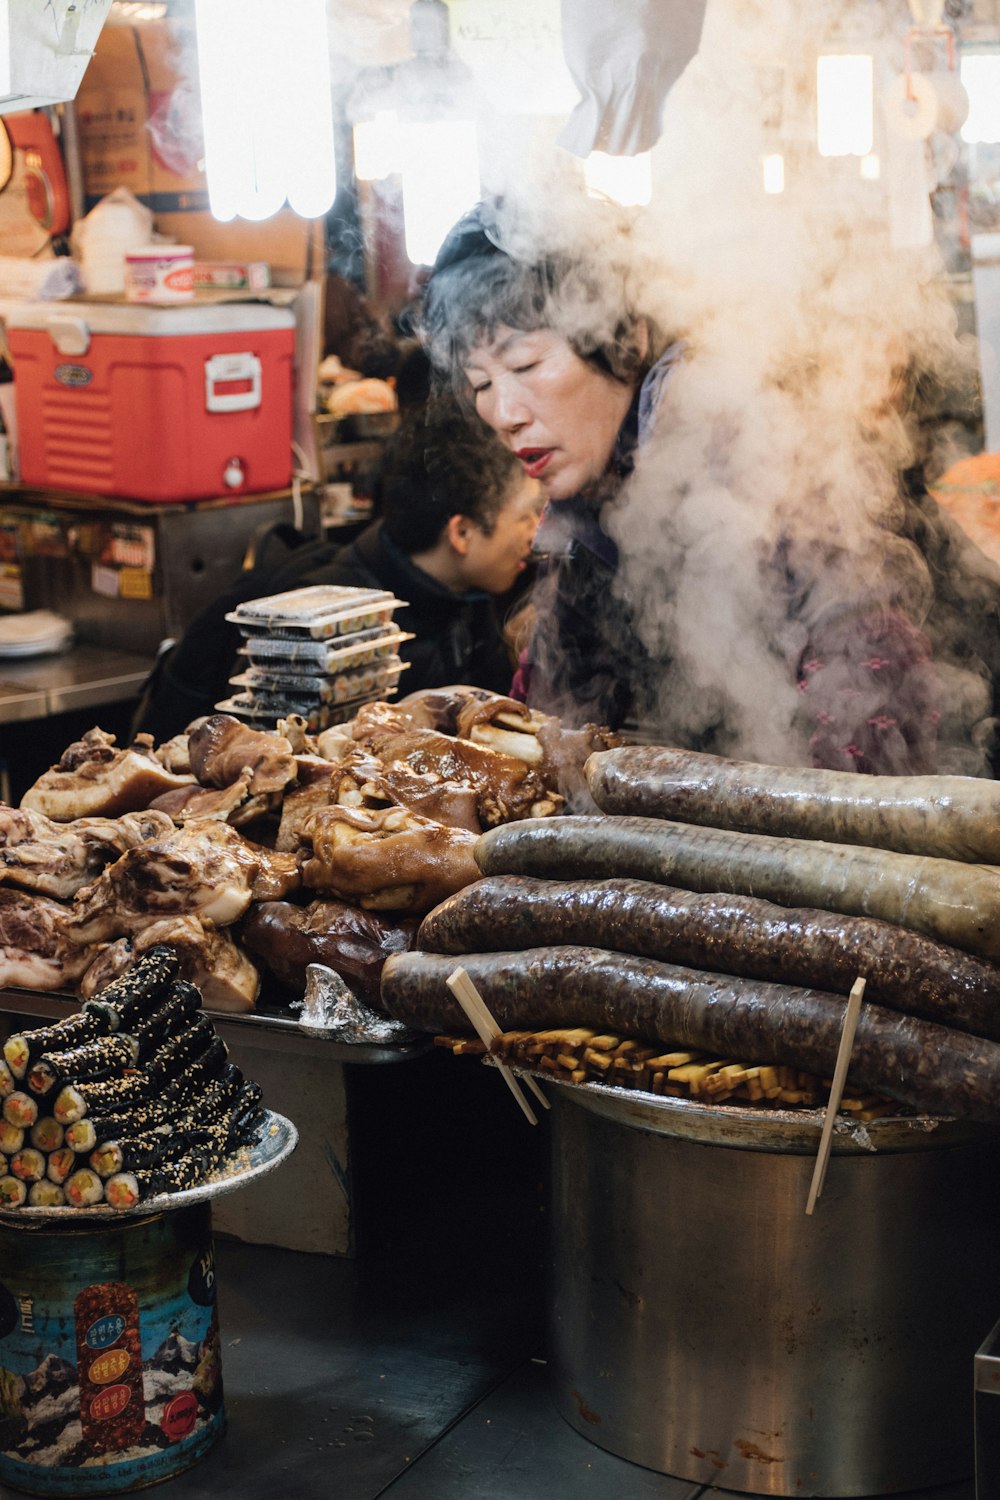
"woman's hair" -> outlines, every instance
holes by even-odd
[[[471,416],[452,398],[442,394],[406,416],[384,448],[380,479],[380,501],[385,530],[396,545],[409,556],[435,546],[452,515],[465,515],[487,534],[491,533],[504,506],[524,471],[519,461],[479,419]]]
[[[494,208],[482,203],[455,225],[442,246],[425,288],[420,328],[436,369],[454,378],[456,391],[463,388],[457,377],[473,348],[492,340],[499,325],[525,331],[549,328],[565,337],[575,352],[614,380],[637,385],[664,348],[653,321],[630,306],[624,270],[612,261],[557,253],[525,261],[502,247]]]

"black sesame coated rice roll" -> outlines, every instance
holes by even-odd
[[[186,1031],[201,1009],[201,997],[199,991],[192,986],[175,984],[171,989],[170,998],[146,1019],[135,1027],[134,1034],[138,1047],[140,1060],[144,1060],[168,1038]]]
[[[23,1147],[25,1139],[25,1133],[24,1129],[13,1125],[6,1120],[0,1119],[0,1152],[10,1156]]]
[[[148,1101],[126,1109],[94,1115],[89,1114],[66,1126],[66,1143],[76,1152],[82,1154],[90,1153],[100,1141],[119,1139],[147,1133],[163,1122],[164,1112],[158,1101]]]
[[[177,977],[180,961],[177,951],[166,945],[157,945],[139,957],[120,975],[101,991],[96,998],[103,1003],[113,1005],[118,1012],[122,1028],[128,1030],[154,1012],[165,1000],[170,986]]]
[[[163,1194],[184,1191],[197,1186],[203,1179],[205,1172],[203,1161],[198,1157],[189,1154],[153,1168],[118,1173],[108,1179],[105,1185],[105,1195],[108,1203],[114,1208],[131,1208],[141,1201]]]
[[[27,1076],[28,1086],[38,1095],[45,1096],[55,1087],[64,1083],[111,1076],[135,1065],[138,1049],[135,1040],[128,1033],[119,1033],[113,1036],[106,1036],[81,1046],[60,1052],[48,1050],[30,1065]]]
[[[64,1143],[65,1132],[63,1126],[52,1116],[40,1116],[30,1130],[30,1140],[32,1146],[44,1152],[48,1152],[60,1148]]]
[[[10,1159],[10,1174],[22,1180],[30,1183],[42,1180],[46,1174],[46,1158],[44,1153],[32,1147],[24,1147]]]
[[[145,1060],[145,1066],[150,1075],[159,1083],[168,1082],[182,1073],[206,1051],[217,1037],[213,1023],[204,1017],[179,1034],[171,1037],[154,1050]]]
[[[36,1028],[11,1035],[4,1044],[4,1057],[16,1078],[24,1078],[33,1062],[45,1053],[51,1051],[64,1051],[89,1043],[110,1030],[109,1023],[96,1015],[81,1011],[50,1026]]]
[[[50,1153],[47,1160],[46,1177],[54,1183],[61,1185],[77,1167],[77,1158],[72,1148],[65,1146]]]
[[[63,1186],[67,1203],[74,1207],[87,1207],[100,1203],[104,1196],[104,1185],[100,1177],[89,1168],[83,1167],[76,1170],[67,1178]]]
[[[165,1129],[153,1135],[100,1142],[88,1157],[89,1165],[103,1178],[109,1178],[117,1173],[144,1170],[171,1158],[185,1154],[189,1139],[188,1132]]]
[[[29,1129],[37,1120],[39,1111],[37,1102],[25,1092],[18,1090],[11,1094],[3,1101],[2,1110],[3,1119],[11,1125],[22,1130]]]
[[[216,1035],[204,1052],[190,1063],[181,1074],[171,1079],[158,1096],[171,1109],[185,1107],[189,1102],[198,1100],[206,1086],[217,1077],[225,1065],[227,1054],[226,1044]]]
[[[42,1180],[32,1184],[29,1189],[27,1202],[30,1207],[56,1207],[65,1206],[66,1202],[65,1193],[62,1187],[49,1180]]]
[[[128,1072],[122,1076],[98,1081],[67,1085],[60,1090],[53,1105],[53,1113],[56,1119],[65,1125],[71,1124],[88,1113],[106,1113],[146,1102],[152,1090],[151,1079],[143,1072]]]
[[[28,1194],[28,1185],[10,1174],[0,1178],[0,1209],[7,1209],[18,1208],[24,1205]]]

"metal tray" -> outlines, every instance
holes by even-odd
[[[242,1032],[247,1038],[272,1034],[278,1046],[312,1051],[315,1046],[321,1048],[323,1056],[332,1060],[362,1064],[392,1063],[420,1056],[433,1049],[433,1038],[429,1035],[399,1042],[347,1042],[335,1032],[325,1034],[303,1026],[287,1002],[276,1001],[266,995],[259,998],[255,1011],[243,1013],[204,1009],[203,1013],[211,1020],[224,1040],[231,1041]],[[25,989],[11,986],[0,990],[0,1013],[38,1018],[38,1022],[63,1020],[80,1009],[81,1001],[74,994]]]
[[[728,1102],[710,1103],[591,1081],[578,1083],[512,1062],[508,1066],[515,1075],[532,1074],[542,1085],[554,1084],[564,1097],[586,1110],[646,1132],[690,1139],[702,1144],[748,1150],[810,1155],[817,1152],[824,1116],[823,1107],[791,1109],[765,1108]],[[835,1119],[832,1151],[836,1154],[869,1155],[880,1152],[933,1150],[1000,1134],[1000,1126],[949,1117],[900,1113],[861,1123],[841,1114]]]
[[[193,1188],[173,1193],[161,1194],[142,1201],[130,1209],[116,1209],[106,1203],[80,1208],[68,1206],[34,1207],[0,1210],[0,1222],[7,1226],[28,1229],[72,1228],[78,1225],[99,1223],[108,1226],[128,1220],[181,1209],[190,1205],[206,1201],[246,1186],[273,1170],[291,1154],[298,1142],[298,1131],[289,1119],[265,1109],[259,1134],[255,1143],[227,1160],[212,1178]]]

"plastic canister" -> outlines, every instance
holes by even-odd
[[[208,1202],[173,1211],[108,1223],[21,1228],[4,1221],[0,1231],[0,1483],[35,1494],[76,1497],[130,1491],[171,1477],[203,1457],[225,1426],[210,1210]]]
[[[193,247],[189,245],[165,245],[144,246],[127,252],[125,258],[125,287],[126,301],[142,303],[172,303],[192,300],[194,293],[193,271],[194,263]]]

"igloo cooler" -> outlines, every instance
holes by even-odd
[[[14,368],[21,484],[156,502],[187,501],[284,489],[291,481],[294,320],[291,310],[264,303],[211,303],[168,306],[65,302],[28,304],[9,313],[6,333]]]

